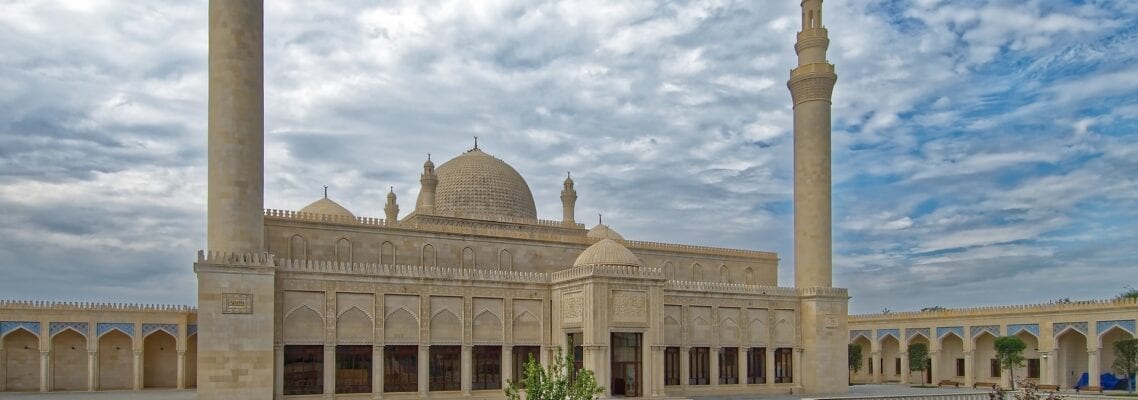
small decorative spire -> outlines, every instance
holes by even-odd
[[[598,213],[598,225],[603,225],[603,214]]]
[[[389,192],[392,193],[393,193],[393,186],[389,186]]]
[[[324,192],[324,198],[327,198],[328,196],[328,188],[330,188],[326,185],[323,186]]]
[[[480,149],[478,147],[478,137],[476,136],[474,136],[474,150]]]

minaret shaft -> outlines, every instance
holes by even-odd
[[[821,23],[821,0],[803,0],[802,5],[803,19],[802,31],[798,33],[795,48],[799,58],[799,66],[792,70],[788,86],[792,95],[794,107],[794,234],[795,287],[832,287],[831,178],[831,95],[837,77],[833,65],[826,60],[826,50],[829,44],[828,33]]]
[[[208,197],[207,248],[212,251],[255,253],[264,251],[263,212],[264,141],[263,122],[263,5],[261,1],[227,1],[211,0],[209,7],[208,104]]]

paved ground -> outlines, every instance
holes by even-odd
[[[142,392],[128,391],[83,392],[25,393],[0,393],[0,399],[27,400],[78,400],[83,399],[118,400],[195,400],[195,390],[147,390]],[[930,393],[975,392],[971,389],[938,388],[915,388],[893,385],[858,385],[850,387],[850,395],[854,396],[863,395],[906,395]],[[783,394],[779,395],[717,397],[701,397],[697,400],[741,400],[751,398],[767,400],[794,400],[809,396]]]

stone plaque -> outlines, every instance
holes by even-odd
[[[837,328],[838,324],[836,319],[833,315],[829,314],[827,314],[824,318],[824,327],[830,329]]]
[[[223,307],[222,314],[253,314],[253,303],[252,294],[248,293],[223,293],[222,303]]]

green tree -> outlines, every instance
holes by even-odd
[[[908,358],[910,371],[924,372],[926,369],[929,359],[928,345],[925,343],[913,343],[908,346]],[[922,377],[922,384],[924,381]]]
[[[933,305],[935,306],[925,307],[920,310],[922,312],[938,311],[947,310],[943,307],[938,305]]]
[[[523,380],[524,388],[520,390],[516,382],[510,381],[504,392],[509,400],[521,400],[523,390],[525,400],[595,400],[603,391],[603,387],[597,385],[593,371],[581,369],[576,372],[574,377],[570,370],[573,362],[571,353],[563,354],[562,349],[558,346],[555,351],[554,362],[548,369],[544,368],[531,355],[526,364]]]
[[[863,347],[857,344],[848,344],[848,366],[851,373],[850,380],[852,380],[852,375],[861,370],[863,358]]]
[[[1026,347],[1025,341],[1015,336],[1004,336],[995,339],[994,345],[997,360],[1002,369],[1008,371],[1008,377],[1014,391],[1015,385],[1014,368],[1023,366],[1025,359],[1022,354]]]
[[[1119,300],[1128,299],[1138,299],[1138,290],[1128,285],[1124,287],[1124,291],[1115,298]]]
[[[1135,373],[1138,372],[1138,339],[1117,340],[1114,344],[1114,351],[1115,359],[1112,366],[1115,371],[1124,374],[1128,379],[1128,391],[1132,393],[1135,387]]]

